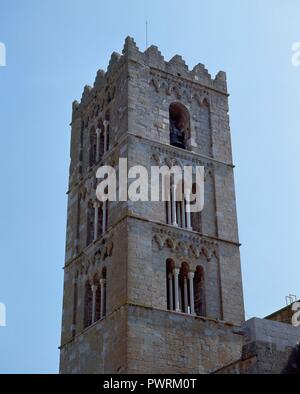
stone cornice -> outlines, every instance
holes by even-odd
[[[98,264],[100,261],[105,262],[106,258],[112,256],[113,246],[113,242],[112,240],[114,232],[114,228],[110,228],[104,235],[86,247],[76,256],[69,260],[65,263],[64,270],[72,269],[73,265],[76,264],[76,270],[80,273],[86,273],[90,265]]]
[[[220,94],[224,96],[229,97],[229,94],[223,90],[219,89],[216,89],[216,88],[201,81],[201,82],[179,75],[174,75],[164,70],[159,69],[152,66],[149,68],[151,69],[149,74],[162,79],[168,79],[174,83],[178,85],[178,81],[193,89],[195,89],[199,91],[200,92],[205,92],[205,90],[211,91]]]
[[[209,162],[224,165],[232,168],[236,167],[232,164],[217,160],[211,157],[206,156],[192,151],[186,150],[181,149],[171,145],[158,141],[154,141],[147,137],[138,135],[131,132],[127,132],[127,135],[143,141],[151,145],[152,149],[155,150],[166,153],[175,158],[184,158],[187,160],[191,158],[197,162],[201,164],[201,160],[206,160],[207,164]]]
[[[207,242],[207,245],[211,246],[216,245],[220,242],[233,245],[239,247],[242,245],[237,242],[221,238],[199,233],[189,229],[177,227],[161,222],[157,222],[129,213],[122,218],[128,217],[130,219],[134,219],[143,221],[153,225],[152,232],[161,233],[167,235],[173,233],[176,237],[179,233],[182,240],[189,239],[190,241],[194,241],[199,244]]]
[[[89,259],[93,263],[96,253],[100,253],[99,256],[105,256],[105,258],[112,254],[112,249],[111,244],[113,245],[112,240],[113,236],[119,225],[123,223],[127,219],[134,219],[149,223],[152,227],[153,237],[156,235],[161,237],[155,239],[158,243],[158,245],[166,242],[170,236],[178,240],[179,246],[181,246],[183,242],[189,241],[190,243],[189,247],[196,257],[203,253],[207,258],[211,258],[209,250],[213,252],[216,250],[219,242],[233,245],[239,247],[242,245],[237,242],[196,232],[195,231],[177,227],[161,222],[156,222],[139,216],[128,211],[114,224],[113,224],[103,236],[86,247],[76,256],[65,262],[64,269],[68,269],[74,264],[81,259]],[[110,249],[110,253],[106,251]]]
[[[78,189],[90,178],[95,175],[97,168],[102,165],[107,164],[106,162],[113,156],[120,147],[123,142],[127,139],[130,141],[130,138],[134,138],[138,140],[141,140],[151,146],[151,148],[155,155],[155,152],[159,153],[163,153],[170,156],[174,160],[179,159],[192,160],[195,164],[199,165],[203,165],[207,167],[211,167],[213,163],[224,165],[231,168],[235,168],[236,167],[232,164],[217,160],[213,158],[190,151],[181,149],[158,141],[154,141],[149,138],[135,134],[131,132],[126,132],[117,140],[112,148],[107,152],[105,154],[99,162],[91,167],[85,176],[81,177],[79,181],[73,184],[71,188],[68,189],[66,193],[69,194],[71,190]]]

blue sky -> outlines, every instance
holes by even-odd
[[[299,203],[300,199],[299,169],[300,159],[300,67],[293,67],[291,62],[293,42],[300,41],[300,0],[206,0],[166,1],[116,0],[109,1],[44,0],[0,0],[0,41],[7,46],[7,67],[0,67],[1,192],[0,197],[0,229],[1,251],[0,302],[5,302],[7,309],[7,327],[0,329],[0,372],[40,373],[56,373],[58,369],[61,315],[66,212],[66,197],[69,155],[71,104],[74,99],[80,99],[85,84],[93,84],[97,69],[107,67],[110,55],[114,51],[121,52],[125,37],[129,35],[134,37],[140,49],[145,49],[145,21],[149,20],[149,43],[157,45],[167,60],[177,53],[183,56],[190,68],[199,62],[204,63],[213,76],[221,69],[227,72],[230,95],[230,110],[240,237],[246,313],[247,318],[254,316],[261,317],[285,305],[286,294],[295,293],[300,297],[299,275],[300,223]]]

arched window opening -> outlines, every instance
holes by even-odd
[[[105,266],[102,270],[102,273],[100,281],[101,297],[100,314],[100,318],[102,318],[106,316],[106,287],[107,289],[106,282],[107,271]]]
[[[170,201],[165,201],[165,217],[166,223],[171,224],[171,215],[169,211],[170,203]]]
[[[197,232],[202,233],[202,217],[201,212],[191,212],[191,226],[193,230]],[[197,194],[197,185],[195,182],[192,187],[192,194]]]
[[[73,311],[72,328],[72,336],[74,337],[76,333],[77,314],[77,307],[78,295],[78,291],[77,276],[74,280],[73,297]]]
[[[96,131],[94,127],[92,127],[90,131],[90,147],[89,162],[89,166],[92,167],[96,162],[97,142],[97,136]]]
[[[104,148],[105,152],[109,150],[110,142],[110,114],[108,110],[105,115],[104,128]]]
[[[170,137],[170,144],[179,148],[183,149],[187,149],[187,143],[190,138],[190,120],[189,113],[186,107],[182,104],[178,102],[170,104],[169,111]]]
[[[177,219],[177,223],[179,227],[183,227],[182,222],[182,208],[181,210],[182,202],[180,201],[176,201],[176,207]]]
[[[98,223],[97,234],[97,238],[100,238],[102,236],[103,232],[103,202],[99,202],[98,215]]]
[[[94,295],[95,299],[93,303],[95,309],[93,314],[94,316],[94,320],[93,322],[98,320],[100,319],[101,307],[101,296],[100,281],[98,276],[97,273],[94,277],[93,282]]]
[[[162,180],[162,183],[164,190],[162,190],[162,198],[165,202],[165,207],[166,223],[172,225],[173,222],[172,217],[172,197],[171,182],[171,178],[169,175],[165,175]]]
[[[204,99],[199,108],[198,121],[199,129],[200,129],[198,134],[196,138],[197,138],[197,142],[200,149],[201,153],[207,156],[212,156],[212,135],[211,131],[210,112],[210,108],[209,103],[207,99]]]
[[[94,209],[95,209],[92,201],[91,199],[88,203],[87,218],[87,241],[86,245],[88,246],[94,239],[94,220],[95,216]]]
[[[109,220],[109,200],[103,202],[103,232],[106,232],[108,228]]]
[[[205,289],[204,272],[203,268],[201,266],[197,266],[194,278],[194,294],[195,312],[197,316],[206,316],[205,297]]]
[[[110,130],[109,121],[109,114],[107,111],[103,122],[101,118],[98,122],[97,128],[95,132],[96,137],[94,137],[96,142],[93,148],[92,154],[95,154],[95,163],[99,162],[102,158],[105,153],[109,150],[109,134]]]
[[[101,201],[97,201],[98,206],[98,210],[97,215],[98,219],[97,224],[98,222],[97,231],[97,238],[101,237],[107,230],[108,229],[109,219],[109,200],[99,202]],[[108,194],[108,186],[106,186],[104,190],[104,194]],[[104,177],[105,180],[107,177],[107,173]]]
[[[180,182],[176,185],[170,183],[170,192],[169,190],[170,201],[166,201],[165,207],[166,215],[166,222],[171,225],[178,227],[190,229],[190,212],[186,212],[186,201],[184,196],[183,183],[184,182]]]
[[[104,152],[104,142],[103,144],[104,138],[104,127],[103,123],[101,119],[99,119],[97,123],[97,127],[95,131],[96,137],[96,143],[94,147],[95,159],[95,163],[98,163],[102,157],[102,156]]]
[[[176,201],[176,209],[177,223],[179,227],[183,228],[187,228],[186,206],[186,204],[184,196],[184,185],[182,181],[177,184],[176,191],[178,201]]]
[[[182,313],[190,313],[191,309],[190,307],[189,286],[188,275],[189,271],[189,267],[187,263],[182,263],[181,268],[179,274],[179,281],[178,279],[179,285],[179,307]]]
[[[92,280],[87,280],[85,285],[84,308],[84,328],[85,328],[106,316],[106,268],[103,268],[100,280],[98,274],[95,274]]]
[[[79,175],[82,175],[83,171],[83,165],[82,167],[83,159],[83,147],[84,131],[85,125],[84,127],[84,122],[83,120],[81,124],[80,135],[79,153]]]
[[[92,287],[89,281],[90,280],[87,280],[85,286],[85,293],[84,312],[84,329],[92,324],[92,312],[93,304],[92,306],[93,300],[93,296]]]
[[[167,310],[173,311],[180,312],[193,315],[195,314],[194,305],[194,273],[189,270],[189,265],[185,262],[183,262],[180,269],[175,267],[175,262],[171,259],[166,259],[166,283],[167,305]]]
[[[169,310],[173,310],[175,309],[174,298],[175,300],[174,289],[174,269],[175,265],[172,259],[167,259],[166,264],[166,281],[167,301],[167,309]]]
[[[105,203],[106,202],[94,201],[92,205],[92,207],[89,203],[88,222],[88,244],[92,242],[92,240],[95,241],[100,238],[103,234],[104,233],[103,229],[105,228],[106,224],[105,225],[106,217],[104,221],[104,210],[106,206]],[[94,212],[94,219],[92,219],[92,212]],[[91,240],[92,236],[91,232],[93,232],[93,239]],[[93,226],[93,230],[92,231],[92,226]]]
[[[99,142],[99,159],[102,158],[102,157],[105,152],[105,134],[104,136],[105,130],[104,124],[101,120],[99,123]]]
[[[81,209],[82,199],[82,195],[83,194],[79,193],[77,201],[77,210],[76,225],[76,229],[75,248],[76,252],[78,255],[80,248],[80,235],[81,217]]]

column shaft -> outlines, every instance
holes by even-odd
[[[173,272],[174,277],[175,297],[175,310],[179,312],[180,312],[179,297],[179,282],[178,284],[179,269],[175,268]]]
[[[188,189],[185,194],[186,208],[186,225],[187,229],[192,230],[191,224],[191,220],[190,203],[190,192]]]
[[[169,293],[170,310],[174,310],[173,297],[173,277],[172,273],[169,273],[168,277]]]
[[[171,204],[171,200],[166,202],[167,203],[168,217],[168,224],[172,225],[170,224],[172,224],[172,219]]]
[[[102,234],[104,234],[106,230],[106,211],[107,201],[103,201],[102,210]]]
[[[100,158],[100,135],[101,131],[98,127],[96,130],[96,137],[97,135],[96,144],[96,162],[98,162]]]
[[[183,280],[184,284],[184,312],[187,313],[188,313],[188,299],[187,282],[187,277],[185,276]]]
[[[181,202],[181,213],[182,227],[184,228],[186,227],[185,212],[185,205],[184,198]]]
[[[100,314],[100,318],[103,318],[105,314],[105,279],[100,279],[100,289],[101,297]]]
[[[193,282],[194,274],[193,272],[189,272],[188,276],[189,280],[190,299],[190,312],[193,316],[195,314],[194,305],[194,284]]]
[[[96,297],[97,285],[93,285],[91,286],[92,290],[92,323],[96,322],[95,321],[96,309]]]
[[[98,214],[99,204],[96,202],[94,205],[94,238],[94,242],[98,237]]]
[[[108,149],[107,144],[108,137],[107,132],[109,123],[108,121],[104,121],[103,125],[104,123],[104,151],[105,153]]]
[[[176,185],[172,185],[172,191],[171,195],[172,203],[172,225],[174,226],[178,226],[177,222],[176,207]]]

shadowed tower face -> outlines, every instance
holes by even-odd
[[[122,55],[113,53],[106,73],[99,70],[93,87],[85,87],[80,103],[73,102],[66,252],[60,369],[60,373],[209,373],[240,357],[241,338],[236,329],[244,319],[241,275],[228,109],[228,98],[225,73],[221,72],[213,79],[201,63],[190,70],[178,54],[167,63],[155,45],[141,53],[132,38],[127,37]],[[143,165],[150,171],[151,166],[205,166],[204,208],[202,212],[186,214],[184,202],[143,202],[119,201],[99,202],[96,198],[96,169],[103,164],[112,165],[119,174],[119,158],[127,158],[129,168],[135,165]]]

